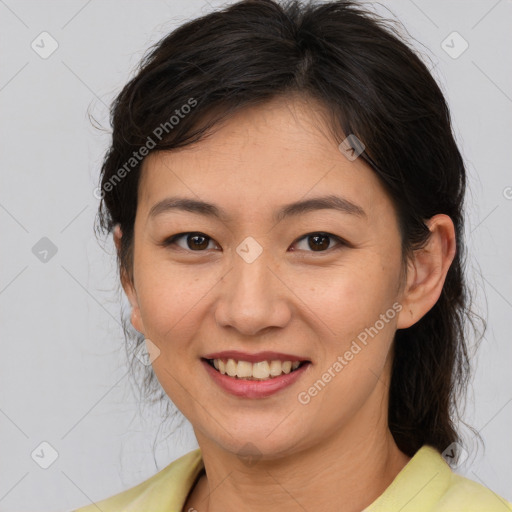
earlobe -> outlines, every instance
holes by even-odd
[[[121,241],[122,233],[121,229],[120,224],[116,224],[113,229],[113,237],[117,252],[119,255],[121,248]]]
[[[136,306],[132,306],[131,317],[131,321],[132,325],[136,330],[144,335],[145,335],[142,320],[140,316],[140,310],[137,304]]]
[[[440,297],[447,274],[456,252],[456,242],[454,225],[450,217],[444,214],[438,214],[429,219],[426,223],[431,233],[430,237],[425,247],[414,252],[413,259],[408,266],[408,277],[401,303],[403,308],[398,317],[397,328],[402,329],[407,328],[419,321],[435,304]]]
[[[121,267],[120,272],[120,277],[122,286],[131,306],[131,313],[130,318],[132,326],[138,331],[144,334],[144,329],[140,313],[140,309],[138,303],[138,299],[135,288],[133,283],[127,274],[125,269]],[[122,233],[119,223],[113,228],[114,241],[118,255],[120,254]]]
[[[144,329],[141,317],[137,294],[133,284],[127,277],[123,281],[123,288],[128,299],[131,307],[131,313],[130,317],[132,326],[138,331],[144,334]]]

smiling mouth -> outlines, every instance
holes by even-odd
[[[310,363],[310,361],[285,361],[277,360],[261,361],[253,363],[246,361],[239,361],[232,359],[202,359],[221,374],[226,375],[232,378],[242,380],[255,381],[268,380],[292,373],[303,366]]]

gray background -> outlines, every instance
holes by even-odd
[[[63,511],[110,496],[146,479],[174,459],[197,446],[188,424],[167,440],[159,431],[158,411],[149,408],[140,418],[125,360],[112,242],[102,250],[92,230],[98,200],[93,195],[101,160],[109,140],[108,133],[92,128],[86,114],[88,110],[108,129],[107,106],[130,76],[146,48],[174,27],[192,17],[211,11],[220,2],[196,0],[134,2],[117,0],[43,1],[0,0],[0,164],[2,184],[0,191],[0,311],[2,356],[0,360],[0,511]],[[475,362],[477,368],[464,419],[480,431],[486,446],[484,453],[467,433],[468,460],[457,470],[512,501],[512,394],[510,320],[512,312],[512,274],[510,265],[512,248],[512,175],[510,168],[512,93],[511,53],[512,43],[512,0],[452,1],[401,0],[384,2],[376,10],[385,14],[388,6],[415,39],[447,96],[453,117],[456,136],[466,161],[470,180],[467,233],[477,310],[487,318],[489,327]],[[58,42],[58,49],[45,60],[30,47],[33,40],[40,47],[43,30]],[[41,443],[48,442],[59,456],[46,470],[39,465],[50,462],[52,450]],[[39,242],[46,236],[58,250],[53,256],[47,241]],[[51,41],[46,38],[39,51],[51,50]],[[470,46],[457,58],[464,45],[455,30]]]

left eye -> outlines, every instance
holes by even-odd
[[[200,252],[204,249],[208,249],[209,241],[213,242],[213,239],[202,233],[196,232],[191,233],[182,233],[175,235],[164,241],[163,245],[166,246],[177,245],[181,248],[186,250],[189,249]],[[186,247],[177,244],[177,240],[184,238],[186,236]]]
[[[327,233],[321,232],[316,233],[312,233],[305,235],[300,239],[296,243],[307,240],[307,247],[313,252],[324,252],[327,250],[332,248],[331,245],[330,240],[334,240],[339,243],[337,244],[342,246],[347,244],[342,239],[334,235]],[[303,248],[300,250],[309,250]]]

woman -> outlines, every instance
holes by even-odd
[[[306,5],[260,0],[245,0],[181,26],[157,44],[112,105],[113,141],[102,167],[100,221],[107,233],[113,233],[119,257],[120,279],[131,305],[131,322],[148,351],[154,374],[165,392],[192,425],[200,448],[177,460],[140,485],[79,511],[295,511],[505,511],[512,506],[482,485],[453,473],[441,454],[456,459],[459,448],[455,411],[469,378],[464,328],[469,318],[464,270],[463,205],[466,181],[464,164],[452,134],[449,113],[444,97],[426,67],[384,21],[348,1]]]

